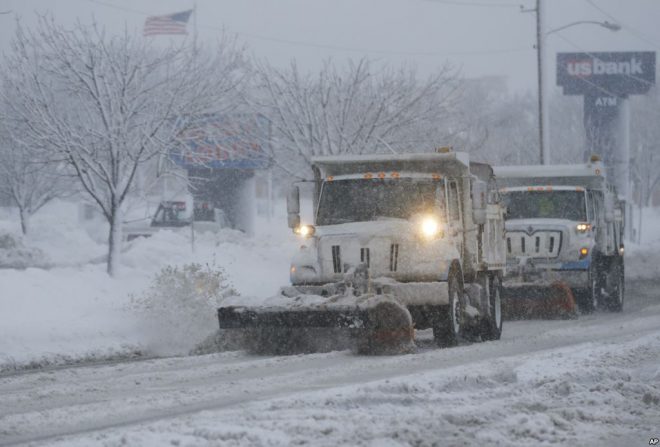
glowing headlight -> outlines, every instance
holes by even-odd
[[[303,224],[294,229],[294,233],[306,238],[309,237],[313,236],[315,232],[315,230],[314,226],[310,225],[305,225]]]
[[[421,222],[421,232],[423,236],[427,238],[431,238],[437,236],[440,232],[440,224],[436,218],[432,217],[425,217]]]
[[[577,224],[576,228],[577,232],[582,233],[584,233],[591,229],[591,225],[587,223],[579,223],[581,224]]]

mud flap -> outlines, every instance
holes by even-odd
[[[351,349],[363,354],[387,354],[408,352],[414,348],[414,331],[410,314],[406,308],[393,301],[380,300],[372,305],[364,306],[316,306],[312,308],[295,309],[287,308],[251,308],[236,306],[222,307],[217,310],[220,329],[240,332],[244,349],[256,353],[267,354],[291,354],[305,352],[324,352],[343,349]]]
[[[576,318],[578,314],[576,303],[571,289],[564,282],[555,282],[548,285],[527,285],[505,286],[503,290],[503,317],[507,319],[533,319],[537,318],[544,319],[569,319]]]

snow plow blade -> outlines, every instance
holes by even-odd
[[[394,301],[378,298],[371,303],[351,306],[341,305],[320,305],[298,308],[230,306],[218,308],[218,319],[221,330],[238,331],[241,345],[245,349],[252,352],[266,354],[289,354],[305,352],[325,352],[334,350],[351,349],[363,354],[391,354],[407,352],[414,348],[412,319],[407,309]]]
[[[503,293],[503,314],[506,319],[569,319],[576,318],[578,314],[574,296],[570,288],[562,282],[555,282],[549,285],[525,284],[512,286],[504,284]]]

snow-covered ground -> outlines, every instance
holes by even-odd
[[[288,282],[288,262],[296,246],[294,238],[283,219],[258,221],[258,235],[251,239],[236,231],[226,230],[216,234],[206,233],[195,234],[195,249],[193,254],[189,228],[178,231],[162,231],[150,238],[134,240],[125,247],[119,277],[113,280],[105,272],[104,258],[106,247],[103,241],[105,228],[90,228],[88,232],[79,226],[77,206],[70,203],[56,201],[33,218],[32,233],[24,242],[26,246],[38,248],[42,251],[50,268],[0,269],[0,283],[2,287],[0,298],[0,371],[47,364],[59,364],[82,360],[98,360],[139,354],[148,356],[161,353],[163,342],[170,334],[164,324],[158,327],[157,315],[134,312],[133,301],[148,289],[155,275],[165,266],[195,262],[223,269],[236,290],[246,295],[274,294],[280,286]],[[20,231],[16,217],[5,210],[0,216],[0,230],[16,234]],[[177,340],[180,353],[184,353],[200,340]]]
[[[392,446],[535,445],[598,446],[645,445],[660,430],[660,304],[653,284],[641,282],[629,287],[629,303],[623,314],[599,313],[573,321],[528,321],[508,322],[502,341],[470,344],[448,349],[434,349],[430,333],[420,333],[418,354],[388,357],[361,357],[346,352],[278,357],[258,357],[236,352],[181,358],[171,358],[23,373],[0,378],[0,444],[30,442],[34,445],[78,446],[167,445],[224,446],[337,445]]]
[[[80,225],[78,207],[72,203],[58,201],[49,205],[33,218],[31,235],[24,241],[25,245],[41,250],[50,268],[0,269],[0,283],[3,291],[0,297],[0,371],[87,360],[99,360],[138,355],[183,354],[200,340],[181,338],[180,333],[172,334],[166,326],[170,322],[153,320],[159,316],[135,312],[133,301],[148,289],[155,275],[165,266],[196,262],[224,269],[230,282],[241,295],[262,297],[271,295],[282,285],[287,284],[289,260],[298,244],[285,223],[283,203],[276,207],[277,215],[270,221],[261,217],[257,223],[257,236],[249,238],[238,232],[229,230],[216,234],[197,234],[193,254],[189,230],[163,231],[148,239],[139,239],[126,246],[122,257],[122,269],[118,278],[112,279],[106,275],[104,262],[106,227],[102,224],[84,229]],[[649,209],[644,212],[644,244],[629,244],[626,271],[628,279],[647,279],[660,278],[660,218],[660,210]],[[17,216],[5,209],[0,211],[0,232],[16,234],[20,231]],[[169,351],[162,348],[175,334],[178,338]],[[209,325],[209,333],[215,328]]]
[[[660,208],[648,208],[643,210],[642,235],[642,243],[628,243],[626,246],[627,255],[626,260],[626,275],[628,279],[660,279]],[[633,219],[637,225],[638,216],[636,214]],[[636,208],[634,212],[639,212]]]
[[[0,271],[0,445],[22,443],[69,446],[108,445],[363,445],[367,446],[558,445],[648,445],[649,438],[660,436],[660,272],[658,268],[660,256],[660,213],[645,212],[645,244],[627,244],[627,277],[626,304],[623,314],[600,312],[572,321],[507,321],[502,341],[470,344],[448,349],[434,348],[429,331],[418,333],[418,353],[391,357],[359,357],[346,352],[280,357],[255,357],[239,351],[200,356],[145,357],[162,354],[161,346],[173,337],[171,328],[159,324],[156,314],[135,312],[135,297],[141,296],[164,266],[199,262],[223,268],[230,282],[241,294],[262,296],[272,293],[288,279],[288,261],[297,244],[282,220],[260,221],[258,235],[252,239],[232,231],[197,236],[193,254],[188,231],[165,231],[126,246],[119,278],[111,279],[105,274],[103,228],[80,229],[74,205],[56,202],[33,219],[33,234],[24,245],[40,249],[51,267]],[[19,231],[13,215],[0,211],[0,231]],[[61,367],[23,371],[27,365],[43,366],[52,363]],[[67,363],[94,359],[107,362],[76,366]],[[179,345],[181,355],[195,341],[183,339]]]

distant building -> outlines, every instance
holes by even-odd
[[[229,116],[209,115],[201,117],[191,126],[181,132],[179,145],[170,152],[170,159],[186,172],[194,202],[221,210],[224,216],[231,227],[252,234],[254,230],[254,218],[257,212],[256,193],[258,189],[256,183],[256,172],[269,169],[271,162],[268,146],[270,139],[270,125],[263,116],[242,114]]]

